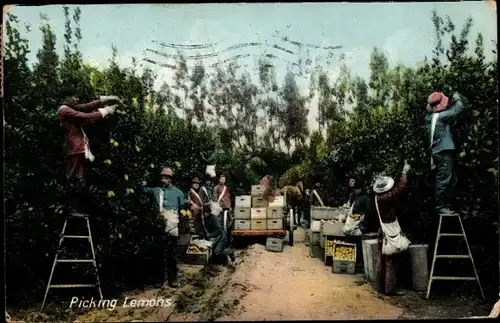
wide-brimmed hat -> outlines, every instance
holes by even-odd
[[[446,96],[441,92],[433,92],[428,98],[428,107],[430,107],[431,108],[433,112],[438,112],[442,111],[448,106],[449,98]]]
[[[171,168],[166,167],[164,168],[163,168],[160,174],[162,176],[166,176],[173,177],[173,172]]]
[[[391,190],[394,185],[394,180],[392,177],[386,176],[380,176],[375,179],[375,183],[373,185],[373,191],[378,194],[387,192],[387,191]]]

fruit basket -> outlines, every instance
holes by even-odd
[[[334,241],[332,251],[333,256],[332,267],[332,273],[350,274],[354,274],[356,267],[356,244],[342,242],[338,241]]]

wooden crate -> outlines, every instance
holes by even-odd
[[[267,221],[264,219],[257,219],[255,220],[251,220],[251,230],[266,230],[267,228]]]
[[[326,266],[331,266],[333,262],[333,254],[334,244],[334,240],[332,237],[328,236],[324,236],[325,245],[324,262]]]
[[[267,217],[266,208],[252,208],[251,211],[251,220],[265,220]]]
[[[320,232],[311,232],[310,230],[309,235],[309,240],[310,244],[316,246],[321,247],[320,244],[320,239],[321,235]]]
[[[208,250],[199,253],[187,251],[185,256],[183,260],[184,263],[194,265],[207,265],[212,255],[212,249],[208,249]]]
[[[269,251],[280,252],[282,252],[284,248],[284,242],[282,238],[268,237],[266,241],[266,244],[265,249]]]
[[[335,240],[334,243],[333,253],[332,268],[332,273],[347,274],[355,274],[356,268],[356,244],[348,243]],[[337,252],[342,248],[347,248],[352,250],[352,254],[350,259],[346,259],[340,258]]]
[[[261,196],[265,193],[266,187],[267,186],[261,185],[252,185],[251,188],[251,195],[254,196]]]
[[[286,205],[285,204],[284,196],[275,196],[273,201],[269,203],[269,207],[277,207],[282,208]]]
[[[234,213],[234,219],[249,220],[251,219],[251,208],[249,207],[236,207]]]
[[[251,207],[251,196],[249,195],[244,195],[242,196],[237,196],[235,199],[235,207],[240,207],[244,208]]]
[[[340,213],[338,209],[329,207],[311,207],[311,219],[314,220],[333,220],[337,219],[339,213]]]
[[[283,219],[267,219],[267,229],[270,230],[282,230],[283,228]]]
[[[265,208],[268,206],[268,202],[265,200],[263,196],[252,196],[252,202],[251,200],[252,206],[252,208]]]
[[[270,219],[280,219],[284,217],[283,211],[283,207],[268,207],[267,210],[267,218]]]
[[[209,248],[204,251],[200,252],[197,252],[189,251],[189,245],[186,251],[186,253],[182,260],[183,260],[184,263],[194,265],[204,265],[208,264],[209,261],[212,256],[212,248]],[[192,241],[198,238],[197,236],[192,236],[191,241]]]
[[[237,230],[250,230],[251,228],[251,220],[248,220],[234,219],[234,229]]]

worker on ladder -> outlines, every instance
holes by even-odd
[[[65,144],[65,148],[67,156],[67,167],[66,172],[68,201],[69,205],[69,213],[73,215],[82,215],[80,211],[80,198],[83,192],[85,186],[84,175],[84,163],[86,160],[93,161],[94,157],[90,151],[88,138],[82,128],[83,124],[102,119],[114,113],[116,105],[106,106],[104,105],[118,102],[119,98],[115,96],[101,96],[100,99],[84,104],[79,104],[79,90],[72,88],[65,88],[63,92],[64,101],[57,111],[57,115],[61,124],[67,131]]]
[[[179,228],[178,226],[180,221],[179,217],[180,209],[185,205],[185,197],[183,192],[172,184],[173,172],[170,168],[163,168],[160,174],[160,181],[153,187],[146,187],[146,183],[143,181],[143,193],[154,195],[154,209],[158,211],[165,225],[165,232],[163,238],[165,242],[164,249],[164,283],[168,283],[169,287],[176,288],[179,286],[178,279],[178,248]],[[190,223],[190,230],[194,231],[191,221]]]
[[[425,121],[430,137],[431,161],[431,169],[436,170],[435,203],[435,207],[438,214],[450,212],[452,194],[457,180],[454,170],[455,156],[455,146],[451,130],[456,123],[457,116],[464,110],[465,102],[464,97],[457,93],[453,93],[451,102],[445,94],[438,92],[434,92],[428,97],[427,111],[429,114],[425,117]]]

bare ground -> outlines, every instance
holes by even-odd
[[[331,268],[324,265],[320,260],[309,257],[307,248],[303,243],[304,231],[300,228],[296,233],[296,243],[294,247],[285,246],[284,252],[276,253],[266,251],[263,245],[255,244],[237,252],[238,263],[235,270],[231,267],[211,265],[205,267],[181,265],[181,287],[176,289],[166,288],[127,292],[123,297],[142,299],[163,297],[172,298],[175,303],[175,307],[149,308],[123,308],[118,306],[113,310],[101,309],[70,311],[66,308],[57,316],[58,320],[86,322],[137,322],[144,321],[155,322],[203,320],[215,321],[253,320],[257,321],[274,320],[368,319],[457,318],[489,314],[488,309],[473,301],[456,298],[444,301],[430,301],[423,299],[423,295],[411,292],[405,297],[395,298],[378,295],[371,286],[358,275],[339,275],[331,273]],[[9,312],[13,318],[29,321],[54,321],[54,316],[28,310]]]

